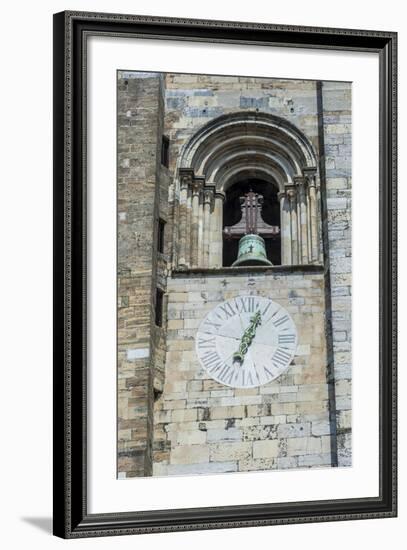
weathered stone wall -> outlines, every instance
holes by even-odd
[[[151,475],[151,455],[153,407],[153,382],[155,374],[155,364],[161,364],[163,374],[163,334],[159,334],[154,326],[154,303],[157,280],[157,222],[163,177],[160,159],[163,112],[163,97],[162,76],[158,74],[146,74],[133,78],[134,74],[119,73],[118,86],[118,290],[118,468],[120,477]]]
[[[163,394],[155,406],[154,462],[153,475],[243,471],[267,469],[324,466],[332,464],[331,445],[335,447],[329,421],[329,392],[326,376],[326,358],[324,313],[325,307],[323,270],[289,272],[283,269],[261,273],[247,268],[237,272],[232,269],[223,273],[204,272],[200,274],[174,275],[168,282],[168,311],[166,377]],[[273,382],[257,388],[238,389],[225,386],[211,379],[199,363],[195,351],[195,333],[204,316],[220,302],[244,294],[256,294],[271,298],[287,309],[297,326],[299,343],[295,359],[286,372]]]
[[[274,114],[285,118],[301,129],[310,140],[314,147],[318,150],[318,133],[316,81],[266,79],[262,78],[218,76],[204,75],[166,74],[166,98],[165,129],[171,140],[171,169],[175,169],[176,164],[182,146],[202,125],[221,115],[242,111],[258,111]]]
[[[328,274],[328,290],[330,294],[330,318],[332,326],[332,339],[329,362],[333,365],[332,376],[335,381],[335,391],[338,450],[338,466],[351,466],[351,379],[352,375],[351,356],[352,325],[351,318],[352,296],[351,190],[351,83],[323,82],[321,88],[321,107],[322,145],[321,150],[325,153],[321,156],[322,170],[325,181],[325,192],[322,197],[325,207],[324,231],[326,243],[326,254],[325,263]]]

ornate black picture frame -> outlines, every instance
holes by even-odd
[[[54,15],[54,535],[65,538],[87,537],[297,523],[393,517],[397,515],[396,348],[396,303],[397,297],[396,252],[396,80],[397,76],[396,57],[397,34],[392,32],[274,25],[248,23],[76,12],[63,12]],[[230,506],[119,513],[89,514],[87,510],[87,361],[87,318],[86,305],[87,291],[86,168],[86,73],[87,37],[100,34],[121,37],[132,36],[191,41],[230,43],[375,53],[379,54],[380,104],[379,114],[380,122],[379,182],[380,194],[380,294],[379,298],[380,328],[379,366],[380,370],[380,493],[377,498],[365,497],[351,499]]]

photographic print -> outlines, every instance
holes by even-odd
[[[351,326],[352,264],[351,231],[351,82],[343,82],[119,70],[117,74],[117,478],[122,479],[150,476],[221,474],[253,471],[345,467],[352,466],[351,410]]]

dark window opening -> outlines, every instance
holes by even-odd
[[[163,391],[156,388],[154,388],[153,391],[154,402],[158,401],[158,399],[160,399],[162,395]]]
[[[160,218],[158,221],[158,225],[157,246],[157,251],[160,253],[164,253],[164,244],[165,226],[166,222],[162,219]]]
[[[155,325],[159,327],[162,327],[163,323],[163,299],[164,293],[161,289],[157,288],[156,290],[155,305]]]
[[[258,179],[250,178],[238,182],[227,190],[223,210],[223,228],[233,226],[239,222],[242,218],[242,214],[240,198],[250,191],[257,193],[263,197],[261,213],[262,218],[267,224],[280,227],[280,206],[277,194],[277,187],[267,182]],[[274,265],[281,265],[281,236],[279,232],[277,235],[263,235],[259,230],[259,234],[264,238],[267,257]],[[223,235],[223,266],[231,266],[237,260],[239,247],[239,237],[231,238]]]
[[[169,139],[168,137],[163,135],[162,137],[161,154],[161,164],[165,166],[165,167],[169,167]]]

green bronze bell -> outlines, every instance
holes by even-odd
[[[256,234],[246,234],[239,240],[238,258],[231,266],[243,266],[266,265],[273,265],[267,258],[264,239],[260,236]]]

